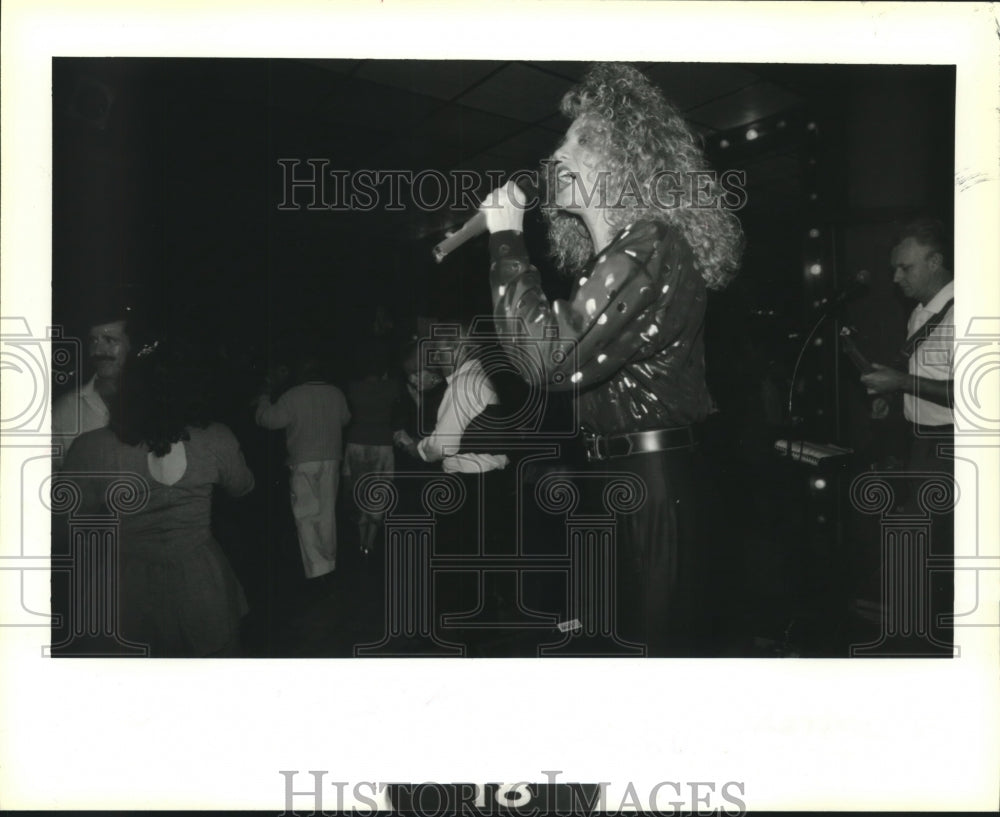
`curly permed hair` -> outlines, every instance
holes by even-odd
[[[640,219],[662,221],[678,227],[690,245],[699,271],[710,288],[722,289],[735,277],[742,250],[742,230],[736,216],[724,208],[692,208],[691,190],[676,194],[674,207],[658,206],[651,190],[657,174],[669,172],[685,174],[709,169],[695,135],[676,109],[642,73],[628,64],[599,62],[589,70],[580,85],[565,94],[559,110],[571,120],[580,118],[593,146],[606,160],[600,169],[606,171],[608,200],[619,202],[605,211],[609,222],[616,230]],[[547,206],[545,210],[553,256],[566,273],[579,271],[595,252],[588,232],[580,218]],[[627,181],[636,183],[642,196],[621,195]],[[716,182],[708,185],[708,195],[719,195]]]

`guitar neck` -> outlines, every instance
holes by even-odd
[[[843,334],[840,338],[843,349],[849,357],[854,365],[858,368],[861,373],[867,373],[872,371],[873,367],[871,363],[858,348],[851,337]]]

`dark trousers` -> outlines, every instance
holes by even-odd
[[[616,550],[618,634],[628,641],[644,645],[649,656],[677,656],[710,654],[707,599],[710,590],[707,584],[709,553],[704,534],[706,526],[699,504],[699,483],[704,481],[704,469],[701,452],[696,447],[669,451],[639,454],[596,462],[591,465],[598,472],[627,472],[639,478],[644,485],[646,497],[643,506],[618,518]],[[596,511],[602,507],[602,496],[591,493],[589,506]],[[599,491],[614,477],[593,486]]]
[[[435,555],[460,559],[459,564],[467,565],[467,570],[457,569],[446,571],[436,579],[435,614],[470,612],[483,600],[478,598],[479,577],[474,571],[479,565],[477,556],[507,554],[514,550],[513,530],[500,523],[505,519],[510,521],[514,514],[514,471],[509,467],[480,474],[454,473],[463,484],[465,501],[451,513],[437,515]]]
[[[924,479],[914,480],[913,489],[907,500],[907,511],[922,516],[930,514],[931,528],[930,556],[937,562],[943,560],[948,567],[934,570],[929,577],[930,595],[931,631],[939,640],[951,642],[952,625],[939,622],[940,616],[952,614],[954,605],[954,486],[954,458],[943,454],[939,449],[954,444],[953,427],[911,427],[908,468],[911,473],[917,472],[927,474]]]

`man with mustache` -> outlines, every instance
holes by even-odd
[[[109,406],[117,394],[123,368],[132,345],[130,326],[130,310],[126,308],[115,308],[98,315],[88,330],[88,356],[95,374],[78,392],[72,391],[54,401],[52,413],[52,442],[58,446],[54,456],[55,467],[59,467],[72,442],[83,433],[108,426],[110,417]]]

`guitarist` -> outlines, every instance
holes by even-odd
[[[901,353],[907,362],[907,372],[873,363],[871,371],[862,375],[861,380],[870,394],[886,395],[902,392],[905,416],[911,430],[908,469],[914,472],[940,472],[953,475],[954,459],[941,454],[940,448],[953,442],[953,342],[954,338],[953,279],[949,236],[942,223],[931,219],[920,219],[907,224],[899,233],[891,257],[892,278],[906,297],[918,301],[908,320],[907,338]],[[953,551],[952,513],[945,513],[934,521],[932,549],[935,555],[951,555]],[[936,585],[933,602],[938,612],[951,609],[951,575],[939,575],[931,581]],[[907,504],[911,511],[920,513],[915,492]]]
[[[914,430],[910,467],[922,470],[952,470],[937,455],[937,445],[942,437],[950,438],[953,430],[953,404],[952,345],[954,334],[953,293],[953,274],[950,261],[950,245],[942,223],[926,219],[912,222],[904,227],[892,252],[893,279],[905,296],[919,301],[909,317],[907,329],[908,337],[901,352],[907,361],[907,372],[872,363],[872,371],[862,375],[861,380],[871,394],[903,393],[904,415]]]

